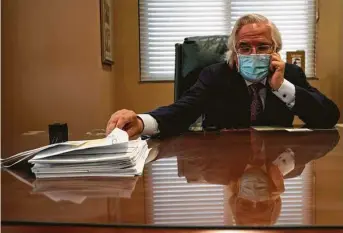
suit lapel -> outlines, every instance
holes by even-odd
[[[238,99],[235,100],[238,102],[240,102],[246,104],[247,104],[248,102],[249,106],[251,101],[249,93],[248,88],[243,77],[237,72],[233,72],[232,78],[230,81],[230,87],[234,88],[233,92]]]
[[[250,125],[250,110],[251,98],[249,94],[248,88],[243,77],[237,72],[232,72],[232,77],[229,81],[230,90],[233,102],[236,103],[234,111],[235,111],[237,125],[241,127],[246,127]]]

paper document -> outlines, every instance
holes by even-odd
[[[51,178],[74,177],[117,177],[141,175],[143,171],[145,161],[149,153],[147,142],[141,139],[130,141],[126,132],[119,129],[115,129],[107,137],[102,139],[85,141],[81,144],[76,146],[72,145],[60,145],[37,153],[29,162],[33,164],[32,170],[35,174],[37,178]]]
[[[10,157],[3,159],[1,159],[1,167],[7,168],[12,166],[22,161],[26,160],[31,157],[38,153],[50,148],[52,148],[57,146],[66,145],[75,146],[80,145],[85,142],[81,141],[77,142],[71,141],[70,142],[66,142],[57,144],[53,144],[45,146],[35,149],[19,153]]]
[[[293,128],[279,127],[263,126],[255,126],[257,127],[252,127],[254,130],[259,131],[280,131],[297,132],[308,132],[313,131],[312,129],[304,128]]]
[[[76,142],[68,142],[59,144],[54,147],[47,150],[42,151],[36,154],[35,159],[42,159],[48,157],[50,157],[56,155],[70,153],[68,152],[84,151],[87,149],[92,149],[97,148],[96,152],[102,151],[100,150],[105,147],[110,148],[118,148],[119,143],[120,144],[124,144],[123,146],[125,149],[125,143],[128,143],[129,140],[128,135],[125,131],[115,128],[106,138],[100,139]]]
[[[313,130],[306,128],[286,128],[285,130],[289,132],[309,132],[313,131]]]
[[[34,158],[28,161],[31,163],[37,162],[42,163],[70,163],[93,162],[98,162],[114,160],[125,159],[129,158],[135,154],[142,146],[142,145],[137,144],[137,141],[132,141],[130,142],[126,142],[124,148],[122,144],[118,144],[110,145],[106,148],[100,148],[82,149],[77,148],[69,149],[65,150],[62,148],[57,147],[37,153]],[[104,149],[106,149],[106,153],[104,153]]]
[[[106,137],[102,139],[78,141],[72,141],[54,144],[28,151],[20,153],[7,159],[6,162],[22,160],[30,158],[28,162],[33,164],[32,171],[38,178],[74,177],[99,176],[130,176],[141,175],[143,170],[145,161],[149,153],[147,142],[141,139],[130,141],[127,133],[120,129],[116,128]]]
[[[255,126],[257,127],[252,127],[254,130],[259,131],[283,131],[287,128],[283,127],[279,127],[265,126]]]

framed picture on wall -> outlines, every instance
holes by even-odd
[[[112,4],[112,0],[100,0],[100,14],[101,20],[100,18],[101,26],[101,51],[102,63],[105,64],[112,65],[113,63],[113,55],[112,36],[113,38],[112,31],[112,23],[113,19]]]
[[[304,72],[305,70],[305,51],[289,51],[286,53],[287,59],[287,63],[296,65],[300,67]]]

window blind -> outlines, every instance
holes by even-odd
[[[145,171],[145,187],[147,198],[146,208],[148,219],[148,223],[160,225],[173,225],[182,226],[193,225],[212,226],[235,225],[228,203],[229,196],[225,193],[225,187],[221,185],[206,184],[188,183],[184,177],[179,177],[177,161],[176,157],[157,160],[149,166]],[[312,210],[311,208],[313,200],[312,181],[313,173],[312,164],[308,164],[300,176],[290,179],[285,179],[285,192],[281,195],[282,203],[282,209],[276,225],[305,225],[312,224]]]
[[[281,212],[276,225],[309,225],[313,224],[313,213],[312,215],[313,193],[313,165],[312,161],[311,163],[307,165],[301,175],[297,177],[285,180],[285,192],[281,196],[282,203],[282,207]]]
[[[316,0],[286,0],[282,1],[266,0],[139,0],[140,26],[140,47],[141,81],[174,80],[175,43],[182,43],[184,38],[191,36],[229,34],[236,20],[241,16],[248,13],[259,13],[264,15],[271,19],[277,26],[281,32],[284,45],[281,55],[284,60],[286,59],[286,51],[305,50],[306,58],[305,68],[307,77],[315,77],[315,40]]]
[[[146,215],[150,217],[149,222],[154,224],[163,225],[224,225],[224,188],[220,185],[201,184],[193,183],[187,183],[185,177],[179,177],[176,157],[162,159],[154,162],[151,166],[146,177],[146,186],[149,191],[151,196],[147,199],[153,201],[145,208],[150,212]]]
[[[228,14],[228,0],[139,0],[140,16],[140,51],[141,73],[141,81],[174,80],[175,43],[182,43],[185,37],[205,35],[222,34],[227,34],[229,29]]]

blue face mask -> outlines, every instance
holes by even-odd
[[[238,66],[239,72],[245,80],[252,82],[259,82],[267,77],[269,72],[270,60],[270,55],[268,54],[258,54],[244,55],[238,54]]]

